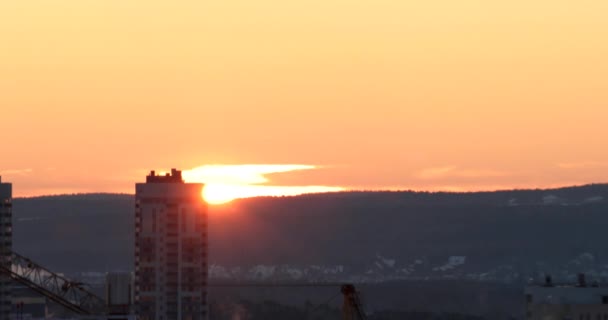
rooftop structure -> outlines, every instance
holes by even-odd
[[[172,169],[171,168],[171,172],[163,175],[157,175],[155,171],[153,169],[150,173],[146,178],[146,183],[183,183],[182,175],[180,170]]]

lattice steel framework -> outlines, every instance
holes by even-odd
[[[16,281],[41,294],[53,301],[78,314],[87,315],[98,315],[106,313],[106,304],[104,300],[83,287],[83,283],[72,281],[64,277],[52,272],[29,259],[13,252],[11,254],[12,269],[0,263],[0,272],[7,274]]]

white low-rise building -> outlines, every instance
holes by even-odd
[[[570,285],[557,285],[553,284],[549,276],[543,285],[528,286],[525,290],[526,302],[526,320],[608,320],[608,287],[603,287],[597,283],[591,285],[587,284],[583,275],[579,275],[579,280],[578,284]]]

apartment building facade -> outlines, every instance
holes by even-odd
[[[147,176],[146,183],[136,183],[135,226],[135,309],[139,320],[208,320],[207,283],[207,207],[202,198],[203,185],[196,183],[184,183],[180,171],[173,169],[168,174],[158,175],[153,171]]]
[[[12,185],[9,183],[3,183],[0,176],[0,263],[2,263],[4,267],[11,268],[12,236]],[[2,273],[0,276],[0,319],[8,319],[11,311],[11,281],[10,277]]]

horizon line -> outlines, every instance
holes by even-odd
[[[343,193],[428,193],[437,194],[441,193],[458,194],[486,193],[524,191],[546,191],[573,188],[578,188],[602,185],[608,185],[608,182],[593,182],[595,183],[574,184],[550,187],[526,187],[522,188],[516,187],[511,188],[464,190],[463,191],[455,190],[441,190],[394,188],[378,189],[349,189],[336,191],[322,192],[314,192],[297,195],[273,196],[258,196],[238,199],[271,198],[290,198],[311,195],[336,194]],[[67,193],[48,194],[29,196],[21,196],[13,197],[13,199],[30,199],[54,197],[69,196],[105,195],[124,196],[135,196],[135,193],[117,192],[102,192],[89,192]]]

